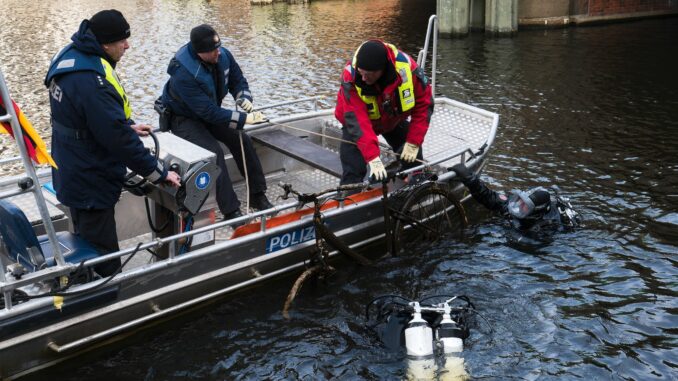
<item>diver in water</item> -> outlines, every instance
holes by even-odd
[[[508,195],[489,189],[481,179],[464,165],[460,163],[451,168],[462,182],[469,190],[474,199],[490,210],[495,211],[508,218],[512,226],[524,232],[535,232],[542,231],[545,227],[558,228],[562,227],[573,228],[579,225],[581,221],[580,215],[574,210],[568,200],[558,195],[556,191],[554,195],[543,187],[533,188],[527,191],[514,190]]]

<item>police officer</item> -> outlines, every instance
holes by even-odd
[[[44,83],[49,89],[52,131],[52,153],[58,167],[51,172],[58,201],[69,207],[75,232],[103,253],[119,251],[114,212],[114,207],[120,196],[127,167],[154,183],[165,182],[178,187],[181,181],[176,173],[169,171],[145,149],[139,137],[148,134],[152,127],[148,125],[135,123],[131,118],[131,109],[128,98],[115,71],[115,67],[129,47],[130,26],[118,10],[103,10],[81,23],[78,31],[71,37],[72,41],[53,58]],[[112,274],[120,267],[120,259],[106,262],[95,267],[96,272],[103,277]]]
[[[241,132],[245,124],[257,124],[265,121],[261,112],[255,112],[248,83],[232,54],[222,46],[219,36],[211,26],[204,24],[191,29],[190,42],[181,47],[170,61],[167,71],[170,77],[165,86],[160,101],[171,113],[169,129],[176,135],[215,153],[217,157],[217,164],[221,170],[216,182],[216,200],[225,220],[243,216],[239,209],[240,203],[234,191],[219,142],[223,142],[229,149],[241,174],[245,173],[243,163],[240,138],[243,144],[250,189],[250,204],[254,209],[263,210],[273,207],[266,196],[266,183],[261,164],[249,136]],[[221,108],[222,101],[229,92],[245,112]]]
[[[338,93],[335,116],[342,125],[342,139],[353,143],[341,142],[340,147],[340,157],[343,169],[341,184],[357,183],[363,181],[369,165],[370,175],[376,180],[382,180],[388,175],[380,158],[378,135],[382,134],[393,150],[400,153],[400,158],[406,168],[418,165],[417,160],[424,159],[421,147],[429,125],[434,106],[431,87],[426,76],[413,59],[392,45],[378,40],[368,40],[358,48],[352,61],[347,63],[343,71],[341,86]]]
[[[543,187],[538,187],[525,191],[514,190],[510,192],[509,196],[489,189],[479,177],[464,165],[460,163],[451,168],[462,182],[469,190],[474,199],[490,210],[498,212],[509,219],[514,227],[524,231],[536,231],[546,226],[553,225],[557,226],[574,227],[580,223],[580,216],[566,199],[557,195],[553,195]]]

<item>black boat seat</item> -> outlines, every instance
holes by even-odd
[[[271,129],[259,132],[254,132],[250,135],[252,139],[263,145],[290,156],[310,166],[321,170],[337,177],[341,177],[342,173],[342,166],[340,161],[339,154],[302,138],[280,130]]]
[[[12,203],[6,200],[0,200],[0,236],[6,252],[10,260],[20,263],[30,272],[46,267],[55,265],[55,261],[52,249],[47,235],[36,236],[32,227],[22,210]],[[66,261],[70,263],[78,263],[84,260],[95,258],[99,256],[98,251],[91,245],[80,237],[68,232],[58,232],[57,237]]]

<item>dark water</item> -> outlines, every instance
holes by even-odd
[[[482,315],[467,341],[464,355],[468,373],[475,379],[571,379],[670,380],[678,374],[678,123],[677,18],[592,27],[545,31],[521,31],[516,37],[498,39],[476,34],[460,40],[441,40],[437,93],[500,113],[500,131],[483,177],[495,188],[506,189],[557,184],[586,218],[584,229],[560,234],[541,246],[526,246],[507,240],[505,222],[472,206],[473,224],[463,242],[445,242],[420,255],[383,260],[376,271],[345,263],[327,285],[305,286],[296,300],[290,322],[281,317],[282,304],[293,279],[283,279],[241,293],[159,331],[142,333],[118,350],[71,363],[40,376],[71,380],[110,379],[165,380],[204,379],[399,379],[406,375],[402,354],[387,353],[364,326],[364,305],[377,295],[393,293],[415,298],[433,294],[465,294],[471,297]],[[13,10],[0,32],[0,62],[17,98],[20,93],[28,115],[44,125],[47,117],[45,89],[40,86],[48,60],[84,18],[105,7],[121,8],[132,25],[132,47],[119,67],[139,120],[153,117],[150,105],[166,79],[164,68],[171,54],[186,40],[190,27],[205,21],[214,24],[243,67],[259,104],[317,94],[328,95],[327,105],[332,103],[342,65],[361,40],[375,36],[387,39],[413,55],[422,46],[426,21],[435,10],[435,1],[318,1],[308,5],[250,7],[247,1],[183,1],[61,2],[31,3],[1,0]]]

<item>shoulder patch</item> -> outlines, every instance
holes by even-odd
[[[74,67],[75,63],[75,59],[71,58],[72,59],[66,59],[62,60],[58,63],[56,68],[57,70],[59,69],[70,68]]]

